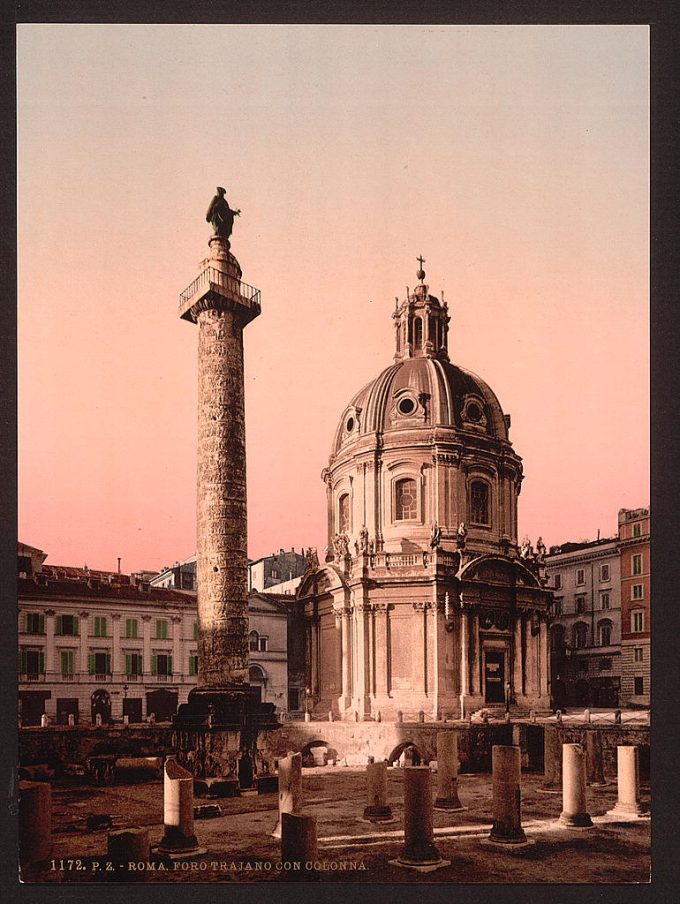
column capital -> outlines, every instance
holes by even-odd
[[[152,616],[148,614],[145,614],[141,616],[142,621],[144,622],[148,622],[151,620]]]
[[[116,621],[120,621],[121,617],[121,613],[113,613],[111,616],[112,620],[118,622]]]
[[[89,618],[91,612],[87,611],[80,611],[78,616],[82,619],[86,619]]]
[[[178,615],[172,615],[170,620],[174,623],[180,623],[182,620],[182,616]]]
[[[56,610],[52,609],[46,609],[44,614],[49,617],[54,617],[56,613]]]
[[[373,608],[376,613],[382,615],[386,614],[390,606],[390,603],[374,603]]]

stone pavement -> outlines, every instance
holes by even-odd
[[[396,768],[388,770],[388,799],[397,822],[379,828],[361,820],[365,803],[365,769],[345,767],[320,767],[303,769],[304,814],[317,816],[319,860],[316,871],[287,869],[280,860],[280,843],[270,835],[277,818],[277,794],[219,800],[223,816],[194,822],[200,846],[208,851],[192,861],[153,863],[156,868],[106,872],[107,830],[88,831],[83,827],[89,815],[111,815],[114,828],[133,825],[148,827],[152,846],[163,834],[163,785],[157,780],[129,784],[121,774],[115,786],[105,788],[63,783],[53,784],[53,866],[27,869],[22,876],[26,882],[161,881],[215,882],[272,881],[514,883],[549,882],[584,883],[648,882],[650,875],[650,820],[611,822],[603,815],[616,803],[616,783],[588,790],[588,807],[596,825],[589,830],[565,829],[555,824],[562,807],[562,795],[541,793],[542,774],[522,774],[522,820],[527,835],[537,843],[516,853],[491,851],[480,844],[491,828],[492,783],[490,775],[459,775],[459,797],[468,810],[460,813],[434,812],[435,841],[441,856],[451,861],[451,865],[431,873],[419,874],[389,865],[403,844],[403,771]],[[643,787],[642,802],[649,804],[649,791]],[[437,784],[433,775],[433,796]]]

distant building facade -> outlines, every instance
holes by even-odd
[[[281,549],[277,553],[248,562],[248,591],[263,591],[272,588],[277,592],[293,596],[306,569],[306,559],[303,550],[296,552],[294,548],[289,551]],[[164,568],[150,580],[153,587],[196,591],[196,556],[195,555]]]
[[[620,703],[622,669],[621,642],[622,615],[620,557],[617,537],[588,542],[567,543],[551,548],[546,558],[546,570],[553,596],[550,633],[551,665],[551,692],[554,706],[616,706]]]
[[[19,708],[23,725],[38,725],[44,712],[54,722],[66,724],[71,713],[76,722],[94,722],[99,712],[105,722],[128,716],[130,723],[145,720],[153,713],[158,722],[171,718],[197,682],[197,613],[195,592],[154,586],[143,577],[88,569],[45,565],[46,553],[21,543],[18,552],[19,642]],[[249,598],[250,683],[260,687],[262,699],[275,704],[280,712],[301,710],[303,698],[298,664],[289,694],[288,667],[289,605],[274,594],[252,593]]]
[[[651,593],[650,508],[621,509],[618,515],[621,580],[622,633],[621,638],[621,689],[622,701],[629,705],[649,706],[650,702],[650,669]]]

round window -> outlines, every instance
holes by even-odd
[[[346,428],[347,432],[351,432],[354,428],[355,423],[354,418],[351,416],[347,418],[346,424]]]
[[[479,405],[475,402],[471,402],[466,409],[466,415],[468,419],[474,422],[479,422],[482,417],[482,411]]]
[[[401,414],[408,415],[414,412],[416,406],[415,402],[412,398],[406,397],[399,401],[398,406],[398,410]]]

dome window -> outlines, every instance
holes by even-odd
[[[470,486],[470,520],[472,524],[490,526],[489,509],[489,487],[487,483],[481,480],[474,480]]]
[[[476,427],[485,427],[487,422],[484,410],[484,405],[481,399],[476,396],[469,396],[464,399],[462,414],[463,419]]]
[[[405,478],[397,481],[395,488],[395,520],[412,520],[417,518],[417,485],[415,480],[411,478]]]
[[[353,416],[349,416],[346,421],[345,428],[346,426],[346,430],[349,434],[354,429],[355,425],[355,420]]]
[[[350,532],[350,498],[348,493],[345,493],[339,497],[338,504],[338,533],[342,534]]]
[[[406,396],[399,401],[397,407],[399,412],[403,415],[411,415],[415,411],[416,407],[416,403],[414,399],[410,397]]]
[[[482,412],[479,406],[476,402],[471,402],[468,406],[466,412],[467,416],[471,421],[475,422],[479,422],[482,417]]]

